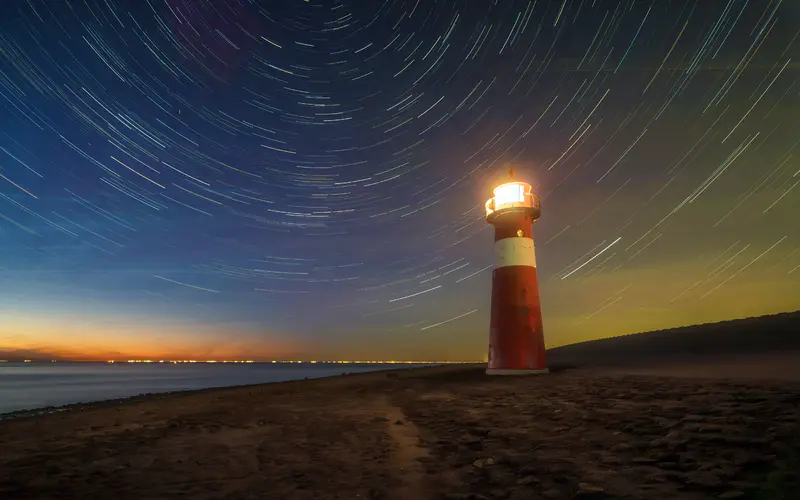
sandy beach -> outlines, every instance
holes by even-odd
[[[797,498],[800,466],[800,381],[790,374],[785,377],[729,377],[725,371],[685,375],[687,366],[665,367],[658,373],[631,373],[612,368],[562,369],[545,376],[526,378],[485,377],[481,366],[462,365],[342,376],[334,378],[143,397],[126,401],[77,406],[58,413],[0,421],[0,498],[139,498],[399,499],[718,498]],[[800,356],[784,355],[785,367],[795,365]]]

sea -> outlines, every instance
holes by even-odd
[[[228,363],[0,363],[0,416],[12,412],[130,397],[145,394],[265,383],[317,378],[390,369],[407,368],[431,365],[397,364],[336,364]]]

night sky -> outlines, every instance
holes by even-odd
[[[548,347],[614,335],[800,309],[800,3],[794,0],[606,1],[597,0],[391,1],[287,0],[7,0],[0,31],[0,353],[99,359],[143,357],[271,359],[484,359],[487,345],[493,238],[482,207],[511,165],[542,198],[542,218],[533,226]]]

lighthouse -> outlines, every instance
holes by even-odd
[[[532,226],[540,215],[540,202],[528,183],[514,179],[514,172],[511,168],[508,181],[496,187],[493,192],[494,196],[486,202],[486,221],[495,227],[495,256],[492,285],[490,332],[487,375],[523,375],[547,373],[542,320]]]

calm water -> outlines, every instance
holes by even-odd
[[[189,364],[61,363],[46,364],[2,363],[0,367],[0,414],[20,410],[127,397],[147,393],[157,393],[183,390],[231,386],[312,378],[414,366],[410,365],[323,365],[229,364]]]

